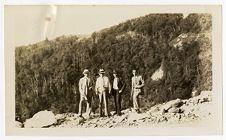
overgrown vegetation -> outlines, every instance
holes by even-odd
[[[211,42],[211,36],[207,36],[211,33],[211,16],[207,14],[191,14],[184,19],[182,14],[151,14],[146,16],[130,20],[115,26],[94,33],[88,38],[81,39],[76,36],[63,36],[59,37],[54,40],[46,40],[32,45],[16,47],[16,60],[16,116],[24,120],[31,117],[40,110],[46,109],[51,110],[55,113],[78,112],[78,106],[79,97],[78,88],[78,81],[82,76],[82,72],[84,68],[88,68],[91,72],[91,78],[95,81],[99,68],[105,68],[107,76],[111,77],[113,68],[119,70],[127,85],[122,99],[124,109],[130,107],[130,99],[131,69],[136,68],[145,80],[144,92],[142,106],[148,106],[178,98],[190,98],[192,90],[211,90],[212,83]],[[164,75],[162,79],[158,81],[153,81],[150,76],[163,64]],[[181,34],[188,36],[183,38],[180,48],[175,45]],[[98,100],[95,96],[93,105],[96,109]],[[111,97],[109,108],[113,110],[113,101]]]

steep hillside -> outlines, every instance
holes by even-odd
[[[78,81],[82,76],[82,72],[84,68],[88,68],[91,72],[91,78],[95,81],[99,69],[104,68],[108,76],[112,78],[112,70],[115,69],[119,71],[121,76],[125,79],[126,84],[126,88],[122,98],[123,106],[123,110],[131,106],[130,94],[131,70],[136,68],[145,80],[144,94],[141,98],[142,102],[142,107],[148,107],[178,98],[185,99],[190,98],[193,91],[198,94],[203,90],[211,90],[212,83],[211,40],[211,16],[207,14],[191,14],[185,18],[180,14],[151,14],[146,16],[129,20],[125,22],[92,34],[91,37],[81,39],[77,36],[65,36],[59,37],[54,40],[47,40],[31,45],[16,47],[16,65],[16,119],[22,122],[31,117],[36,113],[45,109],[53,111],[56,114],[62,113],[77,112],[78,108],[79,95],[78,90]],[[163,77],[157,79],[153,79],[153,74],[160,69]],[[98,100],[96,96],[94,96],[93,112],[97,108]],[[111,111],[113,108],[113,98],[109,97],[110,99],[109,106]]]

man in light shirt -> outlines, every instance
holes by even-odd
[[[125,83],[123,82],[122,78],[118,76],[118,74],[114,69],[113,74],[114,78],[113,82],[112,95],[114,96],[115,106],[116,113],[119,117],[121,114],[121,96],[123,91],[125,87]]]
[[[132,72],[134,76],[132,78],[132,82],[131,97],[132,97],[134,110],[138,113],[140,113],[139,101],[138,97],[141,93],[144,86],[144,81],[142,77],[143,76],[137,75],[136,74],[136,70],[133,70]]]
[[[91,92],[92,87],[92,83],[91,80],[88,76],[89,71],[87,70],[89,69],[86,69],[83,71],[84,77],[82,77],[79,81],[79,89],[80,95],[79,110],[79,117],[82,117],[82,103],[85,102],[86,102],[86,111],[88,116],[90,117],[92,107],[91,109],[92,95],[92,90]]]
[[[111,86],[109,78],[106,76],[104,76],[105,71],[102,69],[100,69],[99,71],[99,75],[101,75],[97,78],[95,88],[96,93],[99,97],[99,109],[100,117],[102,117],[103,115],[102,110],[103,104],[104,102],[104,117],[105,116],[109,117],[108,106],[108,94],[112,93],[111,92]]]

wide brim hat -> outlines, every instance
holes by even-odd
[[[88,74],[89,73],[88,69],[85,69],[83,72],[83,74]]]
[[[99,72],[100,73],[105,73],[104,69],[100,69]]]

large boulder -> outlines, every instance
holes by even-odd
[[[174,108],[182,106],[184,102],[180,99],[175,99],[177,100],[173,100],[168,102],[164,105],[163,104],[162,110],[168,111],[170,108]]]
[[[23,126],[23,124],[21,122],[17,121],[15,121],[15,127],[18,128],[22,128]]]
[[[24,127],[27,128],[40,128],[49,126],[53,124],[57,123],[57,121],[54,114],[53,115],[52,111],[50,111],[44,110],[46,111],[41,111],[37,113],[31,118],[26,120],[24,124]]]

